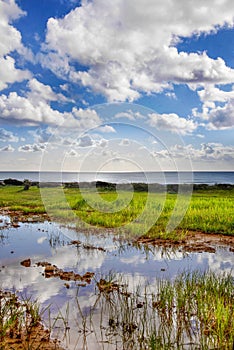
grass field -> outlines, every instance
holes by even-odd
[[[112,272],[104,279],[96,280],[97,300],[94,304],[101,308],[101,319],[100,330],[108,330],[107,337],[109,342],[118,341],[126,349],[183,349],[185,344],[190,343],[200,349],[232,349],[234,340],[233,323],[234,318],[233,287],[233,276],[229,275],[195,271],[190,273],[178,273],[177,277],[171,281],[160,279],[153,290],[146,286],[141,290],[141,286],[137,287],[135,292],[130,292],[125,282],[117,275],[113,277]],[[48,213],[54,219],[69,223],[75,218],[80,218],[78,222],[90,224],[96,227],[105,227],[110,228],[121,227],[135,220],[139,233],[144,232],[146,237],[174,238],[181,237],[186,237],[186,233],[192,230],[218,234],[234,235],[234,189],[227,190],[212,188],[194,191],[185,214],[178,227],[173,232],[167,233],[166,228],[175,206],[178,197],[176,193],[156,193],[120,191],[101,191],[97,194],[88,189],[81,193],[77,188],[43,188],[31,187],[25,191],[21,186],[5,186],[0,188],[0,207],[15,212],[19,222],[21,213],[27,215]],[[28,336],[22,339],[27,349],[39,349],[31,345],[31,331],[41,316],[39,305],[29,300],[24,300],[23,304],[19,303],[15,296],[10,294],[4,294],[0,294],[0,349],[6,349],[5,344],[11,344],[13,333],[18,335],[23,332]],[[154,223],[148,232],[145,230],[144,221],[148,219]],[[25,312],[30,309],[31,324],[25,323]],[[50,349],[48,344],[46,349]]]
[[[29,213],[39,214],[47,212],[57,219],[70,220],[74,215],[79,218],[82,223],[86,223],[98,227],[102,227],[113,228],[127,225],[135,220],[136,224],[135,227],[139,226],[139,232],[146,232],[144,224],[147,220],[154,223],[150,230],[147,232],[147,236],[152,237],[158,237],[165,236],[166,227],[176,203],[177,198],[177,194],[150,193],[149,196],[147,192],[134,192],[133,195],[127,191],[122,191],[118,193],[111,191],[104,191],[97,195],[88,190],[81,194],[79,189],[59,189],[59,193],[55,188],[47,188],[39,189],[36,187],[31,187],[28,191],[24,191],[22,186],[5,186],[0,189],[0,208],[6,207],[13,211],[19,210],[26,214]],[[208,233],[219,233],[229,235],[234,235],[234,189],[228,190],[208,190],[194,191],[186,213],[175,232],[185,235],[187,231],[193,230]],[[41,198],[41,192],[43,196],[46,206],[46,211]]]

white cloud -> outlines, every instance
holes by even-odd
[[[73,157],[75,157],[79,154],[73,149],[69,151],[71,152],[68,153],[68,156]]]
[[[61,90],[66,91],[70,90],[69,89],[69,85],[67,84],[61,84],[60,86]]]
[[[94,141],[89,135],[85,135],[81,137],[80,137],[78,141],[78,146],[81,147],[90,147],[94,145]]]
[[[31,77],[31,73],[26,70],[17,69],[15,66],[15,60],[10,55],[10,53],[16,50],[20,53],[29,55],[29,50],[24,48],[21,42],[21,35],[19,31],[11,24],[11,22],[26,14],[17,5],[14,0],[10,0],[6,1],[0,1],[0,19],[1,17],[0,26],[1,39],[0,46],[0,90],[5,89],[9,84],[22,81]]]
[[[177,158],[187,159],[191,158],[192,161],[206,161],[210,162],[225,161],[230,162],[234,160],[234,146],[225,146],[220,143],[202,143],[200,148],[196,148],[191,144],[183,146],[184,145],[176,145],[172,147],[167,150],[157,151],[159,152],[153,152],[153,156],[157,158],[166,158],[179,159]]]
[[[50,102],[55,101],[60,101],[64,102],[68,99],[61,94],[56,94],[50,86],[43,84],[35,79],[31,79],[28,84],[29,90],[26,94],[26,96],[20,96],[15,92],[11,92],[8,96],[4,94],[0,95],[0,118],[10,123],[33,126],[41,124],[54,125],[54,126],[63,125],[63,127],[75,128],[82,130],[94,127],[101,123],[101,120],[95,110],[78,108],[74,107],[71,112],[61,112],[51,107]]]
[[[233,86],[231,91],[224,91],[212,85],[208,85],[204,87],[206,88],[199,91],[198,90],[198,94],[199,96],[201,101],[206,104],[212,102],[226,102],[231,100],[234,99],[234,86]]]
[[[126,146],[130,145],[130,140],[128,139],[122,139],[119,144],[121,146]]]
[[[193,120],[188,120],[184,118],[180,117],[176,114],[175,113],[167,114],[161,114],[153,113],[148,115],[149,118],[148,123],[151,126],[157,128],[161,130],[166,130],[183,135],[191,133],[196,130],[197,126],[197,122],[196,124]]]
[[[71,113],[74,118],[76,123],[75,126],[77,126],[79,129],[84,130],[90,129],[95,127],[102,123],[102,122],[99,116],[96,111],[88,108],[89,109],[84,109],[80,108],[78,109],[74,107]]]
[[[120,112],[116,114],[115,113],[115,118],[118,119],[123,118],[128,119],[132,121],[134,121],[138,119],[145,119],[146,117],[139,112],[133,112],[132,110],[128,110],[125,112]]]
[[[37,125],[43,123],[57,125],[63,121],[63,114],[57,111],[52,109],[45,101],[40,101],[35,102],[25,97],[20,96],[16,92],[12,92],[7,96],[4,94],[0,96],[0,118],[4,120],[9,122],[22,124],[27,125]]]
[[[125,118],[133,121],[137,118],[135,118],[135,114],[130,110],[126,112],[121,112],[116,114],[115,117],[116,119],[121,118]]]
[[[18,142],[19,138],[10,131],[8,131],[2,128],[0,128],[0,141],[5,142]]]
[[[96,144],[99,146],[103,148],[105,148],[108,144],[108,140],[104,139],[102,139]]]
[[[207,83],[224,84],[234,82],[234,70],[227,67],[221,58],[213,59],[209,58],[206,53],[192,53],[178,52],[176,45],[181,37],[189,37],[194,34],[208,33],[224,26],[233,26],[234,2],[230,0],[216,2],[199,0],[195,2],[191,0],[171,1],[149,0],[146,4],[145,0],[116,0],[109,2],[102,0],[83,1],[81,6],[73,10],[62,19],[50,18],[47,24],[46,42],[44,46],[44,54],[39,57],[43,65],[48,67],[60,76],[64,75],[73,82],[81,82],[83,86],[91,87],[95,92],[101,93],[106,96],[108,100],[131,101],[139,98],[141,91],[148,93],[159,92],[166,88],[170,88],[172,83],[184,83],[197,85]],[[76,71],[73,62],[77,62],[89,68],[86,70]]]
[[[1,148],[0,149],[1,152],[13,152],[14,150],[14,148],[10,145],[6,146],[5,146]]]
[[[209,129],[220,130],[229,129],[234,127],[234,99],[229,102],[223,107],[217,107],[213,109],[209,112],[209,118],[210,122],[208,123],[208,127]]]
[[[68,100],[65,96],[61,94],[57,94],[52,90],[51,86],[43,84],[36,79],[34,78],[35,79],[31,79],[28,83],[29,91],[27,94],[28,99],[34,103],[37,103],[39,100],[44,101],[49,101],[47,102],[53,101],[57,101],[64,102]]]
[[[201,113],[196,109],[193,110],[193,115],[202,119],[206,121],[205,125],[208,129],[219,130],[233,128],[234,126],[234,89],[227,91],[222,90],[212,85],[208,85],[203,89],[197,92],[203,104]]]
[[[16,82],[20,82],[31,77],[31,73],[28,71],[21,70],[15,68],[15,60],[11,57],[8,55],[5,57],[0,57],[0,90],[7,88],[8,84]]]
[[[33,136],[35,142],[38,143],[46,143],[48,142],[50,137],[51,137],[53,131],[48,128],[46,129],[38,128],[38,129],[31,131],[31,129],[28,133]]]
[[[1,20],[0,24],[1,38],[0,51],[0,55],[4,56],[10,52],[20,48],[22,44],[21,43],[21,35],[19,31],[10,24],[13,21],[26,14],[26,13],[21,10],[15,2],[14,0],[10,0],[8,1],[1,1],[0,4],[0,14]],[[8,39],[10,38],[11,40]]]
[[[97,131],[104,133],[116,133],[116,131],[112,126],[108,125],[103,125],[105,126],[99,126],[101,127],[97,128]]]
[[[24,145],[19,147],[18,150],[18,151],[23,152],[40,152],[45,150],[46,148],[45,144],[26,144]]]
[[[173,99],[175,99],[176,101],[177,97],[176,94],[173,92],[167,92],[165,95],[170,98]]]

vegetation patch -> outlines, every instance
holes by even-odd
[[[57,340],[52,340],[50,337],[50,330],[44,328],[41,322],[43,311],[41,311],[38,303],[29,299],[19,299],[15,294],[8,292],[0,291],[0,350],[11,350],[9,349],[19,350],[27,349],[34,350],[42,349],[46,350],[50,350],[54,349],[58,350],[62,350]]]
[[[102,279],[97,283],[100,294],[99,300],[103,314],[101,320],[107,320],[107,324],[103,321],[101,325],[107,341],[113,344],[119,344],[120,348],[127,349],[148,349],[152,350],[161,349],[183,349],[187,348],[194,349],[232,349],[234,342],[234,297],[233,278],[229,275],[221,274],[193,272],[179,274],[174,281],[158,280],[154,290],[149,286],[144,288],[142,294],[142,287],[138,286],[134,292],[129,292],[127,285],[120,281],[116,282],[111,279]]]
[[[120,228],[131,223],[135,220],[136,235],[141,236],[144,231],[146,238],[158,238],[178,240],[186,236],[188,232],[192,231],[230,235],[234,235],[234,220],[233,216],[234,208],[234,190],[233,186],[226,188],[217,186],[205,188],[199,188],[194,191],[186,213],[183,219],[175,231],[168,233],[166,228],[176,203],[177,197],[177,193],[166,193],[166,201],[163,193],[149,193],[142,191],[130,193],[128,190],[121,190],[116,198],[116,192],[112,189],[102,188],[98,196],[88,189],[82,194],[79,188],[64,188],[64,194],[67,202],[66,206],[60,201],[55,188],[43,188],[44,194],[50,201],[48,212],[53,220],[65,222],[75,221],[78,227],[88,228]],[[37,187],[31,187],[25,192],[21,186],[8,186],[0,188],[0,207],[16,213],[14,221],[33,220],[34,215],[38,216],[35,220],[39,221],[39,217],[44,215],[44,219],[48,218],[41,198],[40,191]],[[150,202],[147,213],[147,217],[155,223],[148,232],[143,222],[137,223],[138,218],[144,210],[147,202],[148,196],[150,196]],[[127,201],[131,196],[131,201]],[[155,215],[151,219],[150,215]],[[85,199],[83,195],[85,192]]]

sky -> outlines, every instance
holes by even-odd
[[[0,0],[0,149],[1,171],[61,171],[103,171],[228,170],[233,170],[234,159],[234,0],[196,0],[115,0],[111,1],[97,0]]]

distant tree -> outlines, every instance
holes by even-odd
[[[31,182],[27,179],[25,179],[23,183],[24,185],[24,190],[29,190],[30,186],[31,186]]]

